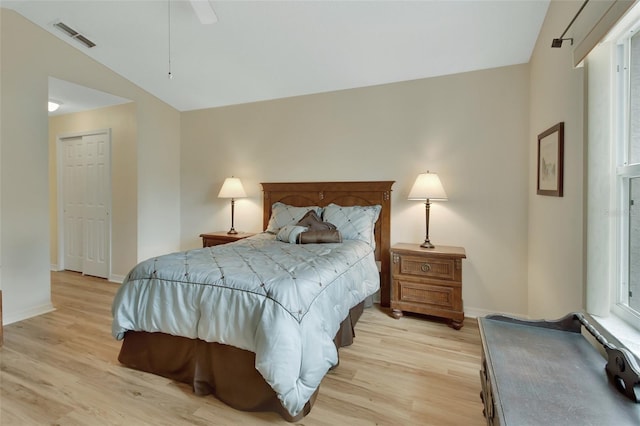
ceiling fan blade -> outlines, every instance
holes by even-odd
[[[190,0],[191,5],[195,13],[202,24],[209,24],[216,23],[218,20],[217,16],[210,3],[209,0]]]

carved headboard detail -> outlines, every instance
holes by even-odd
[[[264,195],[263,204],[263,229],[266,229],[271,215],[271,207],[276,201],[295,206],[311,206],[315,205],[323,207],[331,203],[344,206],[365,205],[381,205],[382,209],[375,227],[375,239],[376,245],[375,258],[380,262],[381,296],[381,305],[388,308],[390,299],[390,247],[391,187],[395,181],[363,181],[359,182],[302,182],[280,183],[261,183]]]

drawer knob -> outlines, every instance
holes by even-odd
[[[421,270],[426,273],[427,271],[428,273],[431,269],[431,265],[427,263],[425,263],[421,265]]]

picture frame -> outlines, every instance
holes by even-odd
[[[560,122],[546,130],[538,135],[537,186],[537,194],[540,195],[563,197],[564,137],[564,122]]]

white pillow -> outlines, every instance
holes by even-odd
[[[276,202],[272,206],[271,216],[267,226],[266,232],[269,232],[276,235],[281,228],[287,225],[296,225],[299,220],[310,210],[315,210],[319,217],[322,211],[322,208],[318,206],[314,206],[298,207],[285,204],[280,202]]]
[[[308,230],[308,227],[303,226],[291,225],[285,225],[279,230],[276,236],[277,240],[292,244],[296,244],[296,239],[299,234]]]
[[[344,240],[361,240],[366,242],[373,247],[375,247],[375,239],[374,234],[375,224],[379,216],[381,209],[381,205],[365,206],[340,206],[332,203],[325,207],[323,213],[323,221],[333,223],[340,232]]]

